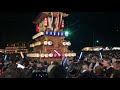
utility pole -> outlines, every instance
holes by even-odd
[[[95,44],[94,39],[94,31],[93,34],[93,48],[94,46],[94,42]]]

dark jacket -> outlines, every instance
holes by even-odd
[[[110,78],[111,76],[114,72],[114,68],[110,67],[109,69],[105,69],[105,76],[106,78]]]
[[[114,70],[113,74],[113,78],[120,78],[120,70]]]
[[[94,73],[89,71],[85,71],[85,72],[80,74],[80,78],[97,78],[97,77]]]

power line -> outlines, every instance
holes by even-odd
[[[76,22],[68,26],[69,27],[70,27],[74,25],[80,21],[81,20],[77,20]]]

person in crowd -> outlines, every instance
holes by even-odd
[[[47,71],[48,75],[49,73],[54,66],[60,65],[60,63],[56,61],[55,60],[52,64],[47,67]]]
[[[80,77],[80,73],[82,69],[82,64],[78,63],[76,63],[72,62],[69,66],[67,70],[67,78],[79,78]]]
[[[49,73],[48,78],[66,78],[67,72],[64,66],[60,65],[57,65],[53,67]]]
[[[89,70],[89,67],[87,63],[85,61],[82,65],[82,70],[80,74],[80,78],[96,78],[96,75],[92,72]]]
[[[95,67],[99,66],[99,64],[98,60],[94,57],[92,57],[91,62],[89,66],[89,69],[92,73],[94,71]]]
[[[108,57],[104,57],[103,60],[103,64],[102,62],[104,69],[104,74],[106,78],[110,78],[113,73],[114,69],[111,64],[112,62],[112,60]]]
[[[116,60],[113,65],[114,71],[112,74],[110,78],[120,78],[120,59],[116,59]]]
[[[85,62],[89,67],[90,63],[90,58],[86,58],[88,57],[84,58],[83,62]]]
[[[17,78],[17,73],[15,69],[16,69],[16,65],[14,64],[9,64],[7,69],[1,76],[1,78]]]
[[[94,74],[95,73],[97,77],[98,78],[105,78],[104,75],[103,71],[103,67],[100,65],[96,67],[95,68]]]

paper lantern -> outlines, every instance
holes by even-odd
[[[43,52],[40,56],[43,58],[45,55]]]
[[[44,20],[44,26],[47,27],[48,25],[48,19],[46,17]]]
[[[53,57],[53,54],[51,53],[50,52],[49,57]]]
[[[48,41],[48,45],[52,45],[52,41]]]
[[[47,45],[49,43],[46,41],[44,41],[44,45]]]
[[[68,55],[69,54],[65,53],[65,57],[68,57]]]
[[[70,46],[72,44],[70,42],[66,42],[66,45]]]
[[[64,47],[66,44],[66,42],[63,42]]]
[[[41,45],[41,42],[39,42],[38,45]]]
[[[49,54],[45,54],[45,57],[49,57]]]
[[[32,48],[33,47],[36,45],[32,44]]]
[[[76,53],[72,53],[73,58],[75,55],[76,57]]]
[[[39,31],[39,24],[36,24],[36,33],[40,32]]]
[[[45,35],[48,35],[50,33],[47,31],[45,31]]]
[[[44,32],[40,32],[41,35],[44,35]]]
[[[54,32],[54,36],[56,36],[56,32]]]
[[[54,55],[53,53],[54,57],[55,57],[59,56],[55,53]]]
[[[52,31],[51,33],[50,31],[50,35],[53,35]]]
[[[60,32],[58,32],[58,36],[60,36]]]
[[[68,53],[68,57],[71,57],[73,55],[70,53]]]
[[[61,29],[64,28],[64,20],[62,20],[60,26]]]
[[[63,36],[63,32],[60,32],[60,36]]]

